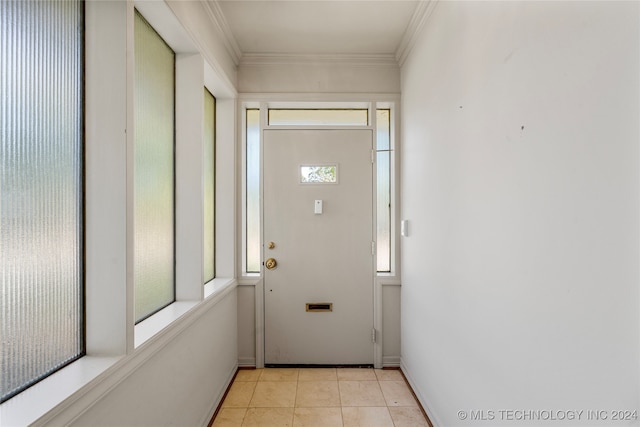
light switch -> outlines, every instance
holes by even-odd
[[[315,200],[314,207],[314,213],[317,214],[322,214],[323,212],[323,201],[321,200]]]
[[[402,236],[407,237],[409,232],[408,228],[409,224],[408,225],[408,220],[402,220],[401,223],[401,234]]]

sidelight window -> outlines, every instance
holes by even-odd
[[[376,113],[377,133],[377,159],[376,163],[377,189],[376,205],[377,213],[377,272],[391,272],[391,181],[391,145],[390,141],[391,121],[390,122],[391,113],[390,109],[378,109]]]
[[[260,109],[247,109],[246,112],[246,271],[250,273],[256,273],[260,272],[260,255],[261,257],[260,238]]]

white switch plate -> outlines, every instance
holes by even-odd
[[[317,214],[322,214],[323,212],[323,201],[321,200],[315,200],[314,207],[314,213]]]
[[[401,235],[405,237],[408,236],[408,232],[409,232],[408,228],[409,224],[408,225],[408,220],[402,220],[401,223]]]

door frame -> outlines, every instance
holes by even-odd
[[[302,101],[299,94],[267,94],[263,96],[249,94],[241,96],[238,104],[239,120],[240,151],[241,175],[239,182],[240,205],[239,209],[242,214],[242,229],[239,234],[240,242],[238,248],[239,286],[253,286],[255,299],[255,368],[263,368],[265,360],[265,330],[264,265],[259,274],[246,274],[246,204],[246,131],[246,109],[259,109],[260,119],[260,228],[260,260],[264,260],[263,186],[264,180],[262,143],[264,139],[263,133],[265,129],[295,129],[299,130],[332,129],[368,129],[373,131],[373,145],[376,146],[376,109],[381,108],[391,109],[391,139],[392,155],[390,175],[392,208],[391,215],[391,273],[377,273],[377,266],[374,260],[373,307],[373,326],[376,332],[376,337],[373,347],[375,368],[383,368],[383,351],[382,286],[400,286],[400,224],[399,215],[400,197],[399,174],[400,149],[399,144],[399,110],[400,96],[395,94],[368,95],[358,94],[329,94],[312,94],[304,95]],[[268,108],[368,108],[369,126],[268,126]],[[372,207],[373,235],[376,235],[377,216],[375,207],[376,179],[374,179],[372,189],[374,196],[374,202]],[[247,360],[240,364],[249,366],[254,364]],[[399,358],[390,365],[399,366]]]

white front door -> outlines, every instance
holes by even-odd
[[[372,252],[373,236],[373,197],[372,130],[264,130],[264,259],[275,259],[277,266],[273,269],[264,268],[265,310],[265,364],[372,364],[374,355],[372,338],[374,263]],[[320,167],[310,179],[331,180],[335,176],[335,182],[303,183],[301,168]]]

